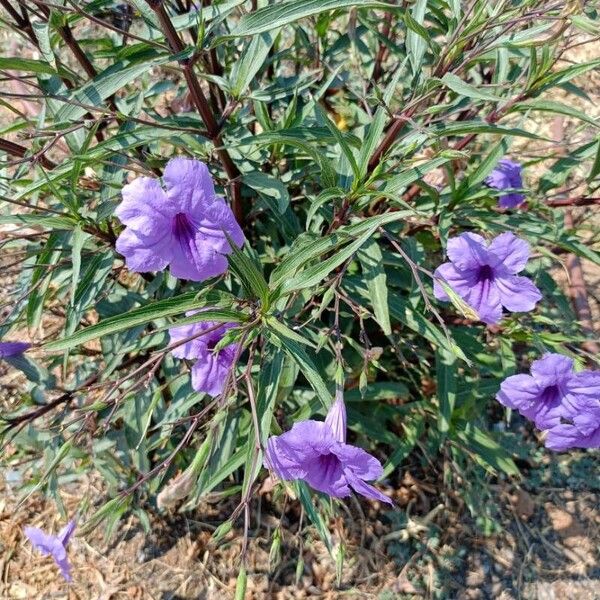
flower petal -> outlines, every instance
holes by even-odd
[[[461,298],[465,298],[469,293],[477,281],[477,271],[469,269],[459,271],[452,262],[447,262],[439,266],[434,273],[434,295],[438,300],[445,301],[450,300],[444,289],[437,280],[438,278],[444,280]]]
[[[23,353],[31,347],[31,344],[24,342],[0,342],[0,359],[12,357],[17,356]]]
[[[600,406],[600,371],[590,371],[589,370],[576,373],[569,379],[567,386],[570,393],[579,397],[587,398],[598,403]]]
[[[132,182],[124,186],[122,190],[123,201],[115,208],[115,214],[124,225],[136,232],[139,238],[149,241],[155,241],[165,236],[165,231],[171,227],[171,221],[174,216],[173,207],[157,180],[145,177],[139,177]]]
[[[551,450],[560,451],[564,451],[573,448],[600,448],[600,427],[596,428],[591,434],[587,435],[582,434],[575,425],[561,424],[550,429],[545,441],[545,446]]]
[[[347,421],[346,408],[344,402],[342,393],[336,393],[336,398],[328,412],[325,421],[332,431],[334,439],[339,442],[344,443],[346,442],[346,437]]]
[[[228,263],[226,258],[207,243],[198,235],[193,238],[182,237],[174,241],[172,248],[171,247],[172,257],[170,263],[170,270],[172,275],[181,279],[187,279],[193,281],[202,281],[222,274],[228,269]]]
[[[55,536],[48,534],[37,528],[33,527],[25,527],[23,531],[34,547],[44,555],[51,555],[58,566],[63,576],[67,581],[71,581],[70,568],[68,561],[66,549],[59,536]]]
[[[364,481],[352,474],[347,475],[348,482],[354,491],[368,498],[386,503],[392,505],[393,501],[388,497],[373,486],[364,482]]]
[[[582,434],[586,435],[590,435],[598,428],[600,428],[600,401],[596,400],[594,404],[590,403],[586,406],[580,406],[580,411],[573,416],[573,423]]]
[[[326,454],[318,457],[314,460],[308,462],[306,474],[303,478],[312,488],[337,498],[342,498],[350,495],[350,489],[345,476],[345,472],[340,462],[334,454]]]
[[[530,246],[526,241],[517,237],[511,232],[506,232],[497,236],[490,244],[488,249],[511,274],[515,274],[521,271],[525,267],[530,255]]]
[[[323,423],[312,420],[306,420],[293,425],[292,429],[278,436],[273,436],[269,438],[265,455],[265,464],[269,469],[274,471],[279,478],[285,480],[291,480],[304,478],[307,472],[309,463],[315,460],[320,456],[328,453],[331,446],[334,442],[331,435],[331,430]]]
[[[170,246],[171,238],[169,231],[164,233],[164,237],[150,243],[146,240],[142,239],[130,228],[126,228],[120,235],[116,242],[116,250],[125,257],[126,264],[131,271],[138,272],[144,272],[159,271],[163,269],[168,265],[171,258],[171,250]]]
[[[76,520],[71,520],[61,529],[57,536],[59,540],[60,540],[64,547],[66,547],[70,540],[73,534],[76,527]]]
[[[203,334],[207,327],[207,322],[198,322],[169,328],[170,345],[185,340],[194,336],[198,336],[171,350],[172,355],[181,359],[193,359],[204,355],[207,350],[207,343],[203,336]]]
[[[552,385],[557,384],[570,378],[573,370],[573,360],[566,356],[556,353],[545,353],[543,357],[533,362],[531,366],[531,374],[537,378],[543,379],[545,385]]]
[[[225,231],[238,247],[242,247],[244,243],[245,239],[244,235],[232,212],[231,208],[221,199],[217,199],[211,205],[204,209],[202,214],[197,218],[194,214],[196,224],[203,240],[216,250],[226,254],[231,252],[231,248],[224,233]]]
[[[233,344],[216,352],[206,349],[192,367],[192,386],[195,391],[204,392],[214,397],[218,396],[222,393],[235,359],[237,347],[237,345]]]
[[[36,527],[26,526],[23,531],[33,546],[44,555],[50,555],[55,545],[56,536],[53,536]]]
[[[500,390],[496,396],[497,401],[509,408],[514,409],[518,409],[521,413],[528,412],[535,406],[538,401],[541,390],[539,385],[535,378],[530,375],[524,374],[517,374],[506,378],[501,384]]]
[[[493,281],[485,279],[476,283],[471,289],[464,299],[477,313],[481,321],[490,324],[498,323],[502,317],[502,308],[498,289]]]
[[[540,291],[531,280],[526,277],[514,275],[496,277],[494,281],[499,291],[501,304],[509,311],[518,312],[525,312],[533,310],[538,302],[542,299],[542,295]]]
[[[163,177],[169,198],[177,208],[177,212],[181,212],[193,216],[198,215],[214,201],[215,195],[213,180],[206,164],[197,160],[181,157],[177,157],[170,160],[165,167]]]
[[[342,464],[345,471],[351,471],[358,477],[362,479],[373,480],[378,479],[383,473],[383,469],[379,460],[361,448],[352,445],[339,443],[331,447],[331,451],[338,457]]]
[[[502,208],[514,208],[518,206],[524,202],[526,198],[525,195],[518,193],[511,193],[500,196],[498,200],[498,206]]]
[[[446,252],[450,260],[459,270],[474,269],[487,263],[488,254],[484,238],[479,235],[468,232],[455,237],[448,239]]]

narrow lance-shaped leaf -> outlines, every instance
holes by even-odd
[[[76,332],[70,336],[44,344],[44,349],[48,351],[62,351],[98,338],[121,331],[159,319],[218,302],[222,298],[207,292],[203,295],[193,292],[155,302],[132,310],[126,313],[107,318],[100,322]],[[241,322],[240,312],[217,310],[212,311],[206,311],[199,315],[199,320],[213,320],[223,322]]]
[[[302,345],[297,342],[286,326],[274,319],[267,320],[267,329],[271,339],[276,346],[281,346],[284,350],[298,365],[300,369],[316,393],[325,409],[328,409],[331,403],[331,395],[323,379],[313,361],[305,350]]]
[[[441,434],[443,439],[450,429],[450,424],[456,401],[457,377],[456,356],[443,349],[436,349],[436,358],[437,393],[439,404],[438,429]]]
[[[371,239],[358,251],[358,257],[362,267],[375,317],[381,327],[383,332],[387,335],[391,335],[391,327],[389,314],[388,297],[387,279],[383,263],[383,256],[377,240]]]
[[[390,3],[374,0],[292,0],[263,7],[242,17],[237,26],[229,35],[220,37],[215,43],[219,43],[229,38],[239,38],[245,36],[254,35],[275,29],[292,23],[298,20],[331,10],[357,6],[361,8],[375,8],[387,10],[398,10],[398,7]]]

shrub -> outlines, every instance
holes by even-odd
[[[6,153],[1,214],[5,270],[13,274],[0,335],[5,340],[33,340],[33,349],[4,357],[28,379],[4,411],[5,462],[27,466],[27,488],[56,497],[61,481],[92,470],[103,477],[110,499],[92,498],[84,532],[106,520],[109,532],[128,509],[143,517],[146,507],[192,509],[210,492],[240,497],[239,506],[214,536],[216,541],[239,516],[245,516],[268,467],[288,480],[269,492],[276,503],[285,493],[299,500],[321,536],[329,543],[323,497],[308,486],[342,497],[353,490],[387,499],[399,468],[412,453],[443,462],[445,485],[458,489],[474,512],[480,511],[471,468],[499,477],[517,477],[516,459],[531,449],[520,431],[501,426],[502,406],[494,400],[502,382],[547,352],[568,356],[580,371],[595,352],[577,315],[553,275],[568,255],[600,263],[589,220],[573,226],[571,206],[593,204],[600,170],[598,123],[577,105],[586,95],[576,83],[600,65],[598,60],[572,62],[569,53],[597,33],[596,10],[546,1],[495,2],[296,0],[275,3],[234,1],[196,3],[134,0],[126,5],[101,0],[84,4],[2,3],[5,34],[15,43],[0,63],[11,83],[0,149]],[[559,410],[552,422],[538,422],[515,393],[512,379],[498,398],[548,430],[559,424],[578,434],[568,445],[586,445],[574,416]],[[302,420],[323,420],[336,395],[348,414],[336,413],[339,436],[320,423],[313,426],[315,438],[285,433]],[[565,139],[552,139],[544,123],[554,115],[570,123]],[[567,385],[573,366],[569,360],[563,379],[540,386]],[[598,386],[594,373],[585,385]]]

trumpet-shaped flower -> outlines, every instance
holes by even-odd
[[[195,361],[192,367],[192,388],[199,392],[204,392],[214,397],[222,393],[229,374],[232,368],[239,349],[239,344],[231,344],[218,350],[214,348],[225,334],[227,330],[235,326],[235,323],[220,323],[209,321],[195,323],[173,327],[169,329],[170,343],[185,342],[172,350],[172,354],[178,358],[190,359]],[[186,314],[190,316],[198,311],[191,311]]]
[[[486,179],[486,183],[491,187],[500,191],[521,189],[523,187],[522,174],[522,168],[520,164],[509,159],[502,159]],[[513,191],[499,196],[498,205],[503,208],[515,208],[525,200],[525,195]]]
[[[516,274],[524,269],[528,260],[530,251],[528,243],[509,232],[505,232],[493,239],[489,244],[479,235],[472,233],[464,233],[448,240],[447,253],[450,261],[439,266],[434,273],[434,294],[437,299],[445,301],[451,300],[439,281],[441,279],[477,313],[481,321],[490,324],[499,322],[502,316],[502,306],[510,311],[523,312],[533,310],[536,304],[542,297],[537,287],[527,278]]]
[[[70,566],[67,555],[67,546],[76,526],[76,522],[72,519],[56,536],[49,534],[38,528],[29,526],[24,528],[24,532],[26,536],[35,548],[39,550],[45,556],[49,555],[53,558],[60,570],[62,575],[67,582],[71,581]]]
[[[232,251],[225,233],[240,248],[244,242],[244,236],[230,208],[223,199],[216,196],[211,176],[205,164],[199,161],[179,157],[168,161],[163,176],[166,192],[155,178],[141,177],[124,186],[122,191],[123,201],[114,212],[126,227],[117,240],[116,248],[125,258],[128,268],[137,272],[161,271],[169,265],[172,276],[195,281],[201,281],[224,273],[228,266],[226,255]]]
[[[391,500],[366,481],[379,478],[383,472],[380,462],[374,457],[362,449],[346,443],[346,412],[343,400],[339,395],[328,413],[325,422],[308,420],[296,423],[288,432],[269,438],[265,454],[265,465],[282,480],[304,480],[315,489],[337,498],[348,497],[351,493],[351,489],[364,496],[391,504]]]

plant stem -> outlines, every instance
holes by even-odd
[[[179,62],[183,69],[184,76],[193,102],[205,125],[209,136],[214,145],[228,177],[230,181],[232,193],[232,209],[237,220],[242,223],[244,217],[241,202],[241,188],[239,179],[240,173],[227,151],[223,146],[218,124],[209,105],[208,101],[202,90],[198,79],[193,71],[193,64],[187,59],[181,59]],[[174,53],[184,52],[185,47],[173,25],[163,5],[152,0],[146,0],[156,15],[169,46]]]

